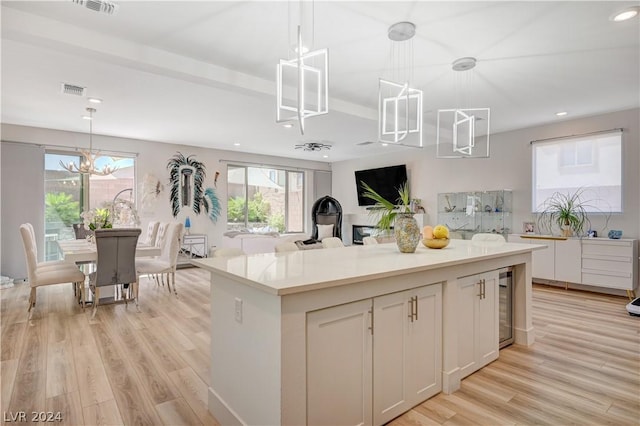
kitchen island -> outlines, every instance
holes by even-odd
[[[515,344],[530,345],[534,339],[531,317],[531,253],[537,245],[509,243],[494,247],[472,245],[471,241],[453,240],[444,250],[433,250],[420,246],[414,254],[400,254],[395,244],[388,244],[192,260],[192,264],[211,271],[211,381],[209,391],[209,410],[223,424],[382,424],[441,391],[451,393],[459,388],[460,380],[498,357],[498,311],[497,270],[513,266],[514,338]]]

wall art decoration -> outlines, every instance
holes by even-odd
[[[194,159],[193,156],[185,156],[179,152],[167,162],[167,168],[170,173],[170,200],[174,219],[183,207],[192,209],[195,214],[200,214],[202,209],[206,212],[209,218],[215,223],[220,214],[221,210],[220,202],[213,188],[204,188],[204,180],[206,176],[205,165],[201,162]]]
[[[154,175],[148,173],[144,175],[141,190],[141,202],[144,209],[150,208],[155,200],[159,197],[160,193],[164,190],[164,186],[158,178]]]

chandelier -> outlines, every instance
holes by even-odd
[[[472,97],[474,73],[477,61],[474,57],[464,57],[456,60],[452,63],[455,91],[459,92],[456,102],[456,108],[446,109],[439,109],[437,113],[436,158],[488,158],[490,145],[490,108],[481,108],[473,107]]]
[[[301,0],[299,6],[299,23],[297,27],[296,45],[292,50],[296,53],[292,59],[280,59],[277,65],[277,75],[276,96],[277,100],[276,123],[284,123],[288,126],[297,121],[302,135],[304,135],[306,119],[328,113],[328,49],[321,49],[310,52],[310,47],[313,42],[314,17],[313,12],[313,0],[311,2],[311,45],[305,45],[309,40],[303,40],[303,34],[302,21],[308,7],[307,2]]]
[[[66,170],[72,173],[95,175],[104,176],[112,174],[117,168],[110,165],[106,165],[100,169],[97,168],[95,163],[96,158],[100,157],[100,152],[96,151],[94,155],[92,145],[92,131],[93,115],[96,111],[96,108],[87,107],[86,110],[89,114],[88,118],[85,116],[89,121],[90,130],[89,133],[89,150],[79,150],[83,158],[78,164],[72,161],[65,165],[61,160],[60,165]]]
[[[413,45],[412,39],[415,34],[415,24],[408,22],[397,22],[389,27],[387,36],[391,40],[390,49],[391,70],[395,81],[380,78],[378,94],[378,142],[385,144],[392,144],[416,147],[423,147],[422,134],[423,94],[421,90],[410,87],[410,81],[413,76]]]

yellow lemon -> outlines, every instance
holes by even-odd
[[[448,238],[449,236],[449,231],[447,227],[443,225],[438,225],[434,227],[433,232],[433,237],[437,239],[441,239]]]

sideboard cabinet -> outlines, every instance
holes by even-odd
[[[514,242],[546,245],[547,249],[532,252],[532,277],[535,278],[587,285],[591,286],[626,290],[630,293],[638,287],[638,241],[634,239],[581,238],[558,238],[533,235],[509,234],[509,241]]]

